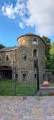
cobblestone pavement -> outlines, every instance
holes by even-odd
[[[6,97],[8,96],[1,97],[3,96],[0,96],[0,120],[54,120],[54,96],[48,96],[40,97],[34,96],[36,97],[32,96],[31,97],[29,96],[28,95],[24,101],[23,97],[13,96],[9,97],[11,96]]]

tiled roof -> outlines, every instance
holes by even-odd
[[[11,51],[19,48],[18,47],[18,46],[14,47],[7,47],[0,49],[0,52],[7,51]]]

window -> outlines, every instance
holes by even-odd
[[[37,39],[35,37],[33,40],[33,44],[36,44],[37,43]]]
[[[0,63],[2,59],[2,58],[0,55]]]
[[[26,55],[24,53],[23,58],[25,61],[26,59]]]
[[[47,79],[46,78],[46,75],[44,73],[43,75],[43,80]]]
[[[36,79],[37,75],[38,74],[34,74],[34,78]]]
[[[26,83],[27,81],[27,79],[28,71],[21,71],[22,75],[22,82]]]
[[[6,61],[9,61],[9,55],[6,56]]]
[[[35,48],[33,51],[33,56],[36,56],[37,54],[37,50]]]
[[[15,78],[17,79],[18,78],[18,74],[15,74]]]
[[[38,68],[37,67],[37,63],[38,62],[34,61],[34,69]]]
[[[23,74],[23,81],[27,80],[26,79],[26,74]]]

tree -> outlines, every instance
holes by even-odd
[[[54,74],[54,43],[53,41],[50,51],[50,56],[51,62],[50,60],[51,65],[51,69],[53,74]]]
[[[1,44],[0,45],[0,49],[4,48],[5,46]]]
[[[45,43],[45,67],[48,69],[50,69],[50,52],[51,46],[50,39],[48,37],[44,36],[42,36],[42,38]]]
[[[44,36],[42,36],[43,41],[46,43],[50,43],[50,39],[48,37]]]

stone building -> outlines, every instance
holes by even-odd
[[[0,78],[5,78],[6,80],[6,78],[10,79],[14,79],[16,78],[19,82],[28,83],[34,83],[35,79],[36,79],[37,71],[37,65],[36,60],[38,59],[39,75],[39,81],[42,82],[43,80],[43,76],[45,73],[44,69],[45,71],[45,44],[43,40],[42,41],[41,37],[38,36],[30,33],[28,33],[26,34],[21,36],[17,38],[18,43],[18,47],[7,47],[0,50]]]

